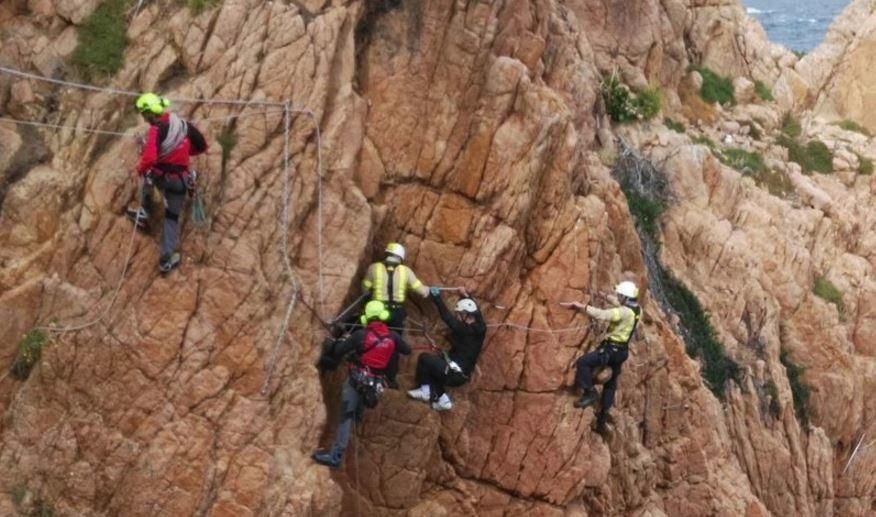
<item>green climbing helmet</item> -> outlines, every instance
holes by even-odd
[[[157,115],[162,115],[165,111],[166,108],[170,106],[170,101],[154,93],[148,92],[150,93],[144,93],[137,98],[135,102],[135,106],[140,113],[145,113]]]
[[[360,320],[362,325],[366,325],[373,320],[386,321],[391,317],[383,302],[376,300],[372,300],[367,303],[365,307],[364,312],[361,316]]]

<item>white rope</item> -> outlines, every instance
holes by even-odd
[[[29,120],[24,120],[0,116],[0,122],[18,124],[57,129],[70,129],[76,131],[80,131],[88,133],[101,134],[116,136],[129,137],[134,138],[134,134],[80,127],[75,126],[45,123]]]
[[[81,83],[51,78],[14,69],[6,67],[0,66],[0,72],[8,75],[45,82],[68,87],[97,92],[108,93],[132,97],[136,97],[142,94],[141,92],[102,87]],[[183,103],[206,104],[248,105],[283,107],[288,107],[288,102],[282,102],[262,101],[239,99],[206,99],[184,98],[169,98],[172,102]]]
[[[858,441],[857,445],[849,458],[845,467],[841,475],[845,475],[846,472],[857,454],[863,440],[867,433],[863,433]]]
[[[290,300],[287,306],[283,322],[279,330],[272,350],[267,373],[260,393],[266,397],[276,364],[276,360],[280,346],[286,336],[289,322],[298,294],[298,284],[292,267],[288,249],[289,213],[290,204],[289,165],[288,161],[289,153],[290,111],[288,103],[284,107],[283,123],[284,127],[283,197],[281,250],[284,268],[291,282]]]

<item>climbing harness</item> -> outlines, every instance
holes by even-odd
[[[365,407],[370,408],[376,407],[380,397],[387,387],[387,379],[382,375],[378,375],[372,372],[370,368],[366,366],[355,365],[350,368],[349,377],[351,384],[359,394]]]

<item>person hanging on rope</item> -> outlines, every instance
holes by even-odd
[[[446,386],[457,387],[466,383],[472,375],[486,335],[486,323],[476,303],[464,288],[459,288],[462,296],[457,302],[455,308],[456,316],[451,314],[441,297],[439,289],[432,287],[430,291],[430,296],[437,308],[441,318],[450,329],[450,350],[438,354],[424,353],[419,355],[416,368],[416,382],[420,388],[408,391],[409,397],[424,401],[431,401],[432,408],[439,411],[450,410],[452,406],[452,401],[445,391]]]
[[[629,353],[629,345],[637,325],[641,318],[642,311],[637,301],[639,293],[635,283],[628,281],[622,281],[614,288],[618,298],[609,300],[614,306],[608,309],[601,309],[576,302],[561,304],[584,313],[593,318],[609,322],[606,338],[595,351],[584,355],[576,361],[576,385],[583,391],[580,397],[574,404],[576,408],[586,408],[597,400],[597,393],[593,386],[593,371],[606,366],[611,368],[613,374],[603,387],[600,408],[597,416],[596,429],[601,435],[607,431],[606,422],[610,408],[613,404],[622,365],[627,360]]]
[[[411,268],[404,264],[405,254],[405,249],[400,243],[390,242],[385,249],[385,255],[384,260],[370,264],[363,280],[363,287],[366,292],[370,293],[371,299],[383,302],[391,314],[387,324],[390,328],[402,335],[406,317],[406,312],[403,305],[408,291],[412,291],[425,298],[429,295],[429,287],[423,284],[417,277]],[[396,376],[398,371],[398,356],[396,355],[387,369],[387,376],[390,387],[397,388]]]
[[[381,301],[372,300],[366,304],[361,320],[363,328],[358,329],[345,339],[338,341],[329,349],[324,351],[318,363],[321,372],[334,370],[349,353],[354,357],[342,389],[341,400],[341,419],[333,446],[327,451],[315,451],[312,456],[313,460],[320,464],[336,469],[341,465],[342,455],[348,444],[354,420],[360,417],[364,407],[374,408],[377,404],[379,395],[383,390],[385,381],[384,374],[392,356],[398,353],[407,355],[411,353],[411,348],[403,340],[399,334],[389,329],[385,322],[391,316],[385,305]]]
[[[163,275],[178,265],[181,257],[175,250],[178,238],[179,220],[187,192],[193,194],[196,183],[196,172],[189,170],[190,157],[207,152],[208,146],[203,134],[191,123],[168,111],[170,101],[153,93],[144,93],[135,100],[135,107],[145,120],[150,124],[137,168],[137,173],[142,179],[140,206],[136,208],[128,208],[126,213],[140,229],[146,229],[150,211],[153,187],[159,189],[164,196],[165,214],[160,246],[159,269]]]

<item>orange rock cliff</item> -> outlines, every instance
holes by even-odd
[[[871,1],[855,0],[837,20],[821,46],[802,58],[771,42],[736,0],[428,0],[216,0],[10,0],[0,6],[0,365],[21,365],[26,333],[49,326],[30,375],[15,369],[0,381],[0,515],[149,516],[411,515],[858,516],[876,515],[876,340],[876,212],[872,211],[875,117],[871,107],[876,10]],[[407,399],[416,358],[402,359],[401,390],[389,390],[364,418],[339,472],[314,464],[309,454],[333,435],[342,373],[321,376],[314,366],[328,321],[359,295],[362,272],[391,239],[407,246],[407,262],[427,285],[466,286],[479,298],[490,327],[474,379],[451,392],[456,406],[443,414]],[[157,91],[175,100],[172,109],[197,123],[212,144],[209,153],[195,159],[208,218],[200,228],[184,213],[180,268],[159,276],[156,237],[136,234],[121,212],[135,197],[136,133],[146,129],[127,95],[48,82],[16,72],[128,91]],[[573,361],[596,344],[601,329],[557,302],[588,299],[626,277],[640,284],[645,315],[620,382],[609,435],[591,432],[594,412],[574,408]],[[442,342],[435,309],[415,296],[409,303],[410,343],[425,344],[424,328]],[[628,103],[611,101],[631,90]]]

